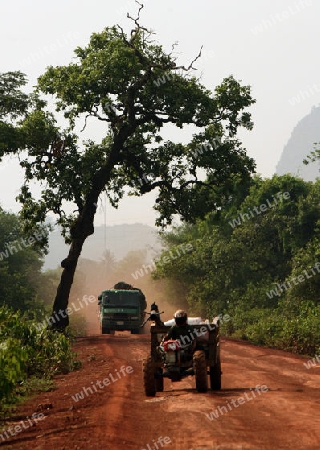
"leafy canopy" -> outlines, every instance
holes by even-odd
[[[130,194],[140,196],[156,188],[157,196],[155,208],[159,213],[157,224],[164,226],[171,223],[173,214],[179,213],[184,220],[191,221],[197,216],[202,216],[210,209],[219,207],[221,194],[232,189],[234,179],[247,180],[254,169],[254,163],[246,154],[236,136],[239,127],[252,128],[251,116],[246,110],[253,102],[249,86],[243,86],[231,76],[223,80],[213,93],[206,89],[193,74],[193,62],[187,67],[178,65],[173,50],[170,54],[152,40],[150,32],[139,24],[139,18],[134,20],[135,26],[130,35],[126,34],[120,26],[109,27],[92,35],[88,46],[75,49],[75,59],[67,66],[51,67],[39,78],[38,92],[53,95],[56,100],[56,107],[69,121],[68,129],[63,130],[58,127],[53,116],[39,109],[28,115],[22,126],[28,147],[28,158],[22,162],[26,175],[26,181],[19,198],[23,205],[22,214],[26,222],[43,221],[50,210],[58,215],[58,223],[63,227],[65,236],[70,242],[76,235],[73,225],[81,217],[93,217],[98,197],[104,191],[115,208],[129,186]],[[161,131],[167,123],[182,129],[188,124],[200,129],[187,144],[164,141]],[[105,124],[105,133],[100,143],[89,140],[81,142],[76,132],[79,121],[85,127],[89,127],[93,119]],[[46,183],[39,200],[32,198],[29,185],[34,179]],[[66,203],[73,204],[74,214],[65,213]]]

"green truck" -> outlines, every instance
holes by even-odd
[[[133,334],[139,334],[144,320],[144,312],[147,306],[145,297],[141,290],[130,287],[130,289],[114,289],[104,290],[98,297],[100,308],[100,326],[102,334],[112,334],[116,331],[128,330]]]

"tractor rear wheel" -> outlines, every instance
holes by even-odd
[[[195,374],[196,382],[196,388],[198,392],[207,392],[208,388],[208,383],[207,370],[205,352],[202,350],[198,350],[194,352],[193,357],[193,366]]]
[[[210,367],[210,386],[212,390],[221,390],[221,373],[222,375],[221,368],[221,364],[220,357],[219,357],[215,366]]]
[[[156,392],[156,386],[155,373],[154,364],[151,356],[147,357],[149,358],[143,360],[143,376],[145,395],[148,396],[155,396]]]

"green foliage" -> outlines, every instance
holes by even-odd
[[[19,380],[20,382],[25,376],[25,364],[27,360],[26,350],[20,347],[20,343],[18,339],[8,338],[6,340],[0,343],[0,406],[2,401],[7,401],[10,397],[11,393]]]
[[[219,314],[228,313],[233,319],[222,327],[226,334],[249,340],[257,344],[286,349],[291,351],[312,354],[319,345],[317,328],[319,324],[320,253],[319,246],[320,200],[319,181],[312,183],[287,175],[264,180],[258,177],[253,178],[247,187],[247,193],[227,198],[218,216],[215,212],[209,213],[204,221],[199,221],[193,226],[183,226],[163,236],[167,249],[163,254],[173,249],[177,242],[191,244],[194,250],[176,261],[172,261],[156,270],[153,277],[170,279],[171,285],[184,285],[189,308],[211,318]]]
[[[28,103],[28,96],[19,89],[27,83],[26,76],[22,73],[18,71],[16,72],[12,72],[2,73],[0,76],[0,119],[6,118],[9,114],[11,118],[16,119],[27,111]]]
[[[0,403],[13,401],[15,397],[15,390],[18,383],[25,383],[30,378],[35,378],[51,379],[55,374],[66,373],[79,367],[79,363],[76,359],[76,355],[72,352],[69,339],[63,334],[50,332],[38,323],[26,320],[19,312],[14,312],[6,307],[0,307]]]
[[[6,153],[14,152],[18,150],[22,142],[22,137],[19,128],[15,123],[17,119],[25,115],[29,104],[29,97],[19,89],[27,83],[26,76],[18,71],[14,72],[0,73],[0,158]]]
[[[40,298],[36,294],[40,294],[43,281],[41,271],[42,264],[48,237],[48,234],[45,228],[34,230],[33,234],[27,235],[23,233],[20,221],[18,216],[14,214],[6,212],[0,206],[0,306],[5,304],[16,310],[27,311],[27,310],[38,311],[44,309]]]
[[[320,324],[320,308],[310,302],[304,302],[299,305],[298,311],[293,315],[289,314],[281,306],[273,310],[267,309],[259,309],[245,310],[238,308],[233,312],[229,335],[249,340],[255,344],[287,350],[296,353],[315,355],[320,346],[320,339],[318,331]]]
[[[13,72],[0,73],[0,161],[3,154],[15,153],[26,148],[29,144],[28,139],[24,131],[21,127],[21,122],[28,119],[28,115],[31,109],[34,111],[40,110],[45,106],[44,102],[40,100],[37,94],[33,93],[28,95],[21,90],[27,83],[26,75],[18,71]]]

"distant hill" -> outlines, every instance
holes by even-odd
[[[289,173],[293,175],[297,175],[308,181],[315,181],[316,178],[320,176],[320,162],[314,162],[304,166],[303,161],[310,152],[314,150],[314,144],[320,142],[320,107],[313,107],[310,114],[309,114],[299,121],[293,130],[290,138],[283,150],[282,154],[276,169],[276,174],[281,175]]]
[[[156,229],[146,225],[137,223],[135,224],[125,224],[105,227],[101,226],[95,227],[95,233],[87,239],[84,245],[81,257],[89,259],[98,260],[102,257],[103,253],[106,249],[112,252],[117,260],[121,259],[130,251],[145,249],[152,255],[155,250],[159,250],[161,247]],[[49,253],[45,259],[44,270],[50,269],[54,269],[60,266],[61,260],[67,256],[68,248],[65,244],[63,239],[58,231],[53,231],[49,237]]]

